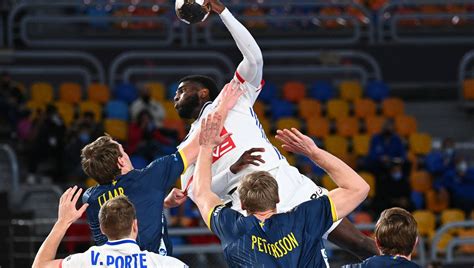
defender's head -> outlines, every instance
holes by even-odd
[[[135,209],[133,205],[126,196],[119,196],[106,201],[100,209],[99,213],[99,217],[100,229],[103,234],[106,235],[109,240],[117,240],[121,239],[128,238],[136,239],[138,232],[138,225],[136,217],[136,213]]]
[[[377,246],[382,254],[389,255],[400,255],[410,257],[418,240],[417,223],[413,216],[407,211],[401,208],[395,207],[383,211],[376,225],[375,234],[375,238]]]
[[[81,162],[82,168],[86,174],[94,179],[101,184],[112,182],[117,176],[124,174],[133,169],[129,156],[123,149],[122,145],[117,142],[107,135],[100,137],[83,148],[81,152]]]
[[[196,119],[198,116],[201,109],[206,102],[215,100],[218,95],[220,90],[218,88],[215,81],[210,77],[199,75],[190,75],[179,80],[178,86],[174,100],[175,108],[181,118],[188,119]]]
[[[248,214],[253,214],[259,212],[265,212],[271,210],[276,211],[276,206],[279,201],[278,189],[278,185],[276,181],[271,174],[265,171],[258,171],[249,174],[245,176],[240,185],[238,191],[240,198],[242,209],[247,211]]]

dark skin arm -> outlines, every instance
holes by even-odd
[[[360,260],[364,260],[375,255],[379,255],[379,252],[373,239],[367,236],[362,233],[345,217],[340,224],[329,234],[328,239],[332,243],[349,252],[360,259]]]

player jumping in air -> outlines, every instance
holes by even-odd
[[[231,34],[243,56],[243,60],[239,65],[231,83],[241,83],[241,89],[245,92],[235,106],[229,113],[223,127],[223,133],[232,132],[232,136],[227,138],[214,152],[212,170],[212,190],[222,199],[230,203],[233,209],[244,212],[241,208],[237,188],[244,175],[254,170],[268,171],[278,182],[280,202],[277,207],[278,212],[285,212],[304,202],[328,193],[326,189],[319,187],[295,168],[291,166],[276,148],[269,142],[256,114],[252,108],[264,84],[262,79],[263,65],[262,54],[258,45],[250,33],[230,12],[219,0],[210,0],[211,9],[218,14]],[[181,118],[195,120],[186,139],[178,146],[179,150],[189,144],[198,133],[200,120],[216,109],[220,96],[217,86],[213,80],[204,76],[188,76],[180,79],[174,100],[176,109]],[[364,259],[377,254],[374,241],[360,232],[348,220],[344,219],[331,226],[326,235],[330,241]],[[228,168],[236,162],[243,153],[252,148],[260,147],[264,150],[261,154],[259,166],[251,166],[235,175]],[[193,200],[193,179],[194,165],[190,165],[181,178],[183,189]]]
[[[344,217],[354,210],[367,196],[370,187],[358,174],[343,162],[329,153],[318,148],[310,137],[302,134],[297,129],[287,130],[279,130],[276,137],[283,142],[283,148],[294,153],[303,154],[327,171],[338,187],[325,195],[302,203],[287,213],[277,213],[276,208],[280,200],[279,195],[279,186],[271,174],[265,171],[258,171],[247,174],[239,186],[237,191],[240,197],[242,209],[246,211],[249,216],[245,217],[241,213],[226,207],[218,196],[211,191],[211,169],[213,148],[221,142],[223,138],[219,134],[221,117],[217,112],[209,115],[202,122],[199,142],[200,149],[195,172],[194,198],[204,220],[211,230],[220,238],[226,260],[230,267],[329,267],[327,257],[322,239],[324,234],[339,217]]]

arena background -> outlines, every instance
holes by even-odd
[[[369,197],[349,218],[370,236],[381,209],[401,205],[413,212],[418,222],[421,239],[414,258],[422,267],[472,267],[474,260],[474,117],[474,5],[472,1],[390,1],[386,0],[334,1],[222,0],[252,32],[263,51],[265,87],[254,107],[269,138],[277,128],[295,126],[316,139],[317,144],[341,158],[363,175],[372,187]],[[186,134],[186,124],[178,118],[172,104],[177,79],[187,74],[208,74],[222,85],[231,78],[241,55],[218,17],[214,15],[201,24],[189,26],[176,19],[173,0],[1,0],[0,5],[0,95],[0,210],[0,267],[28,267],[55,220],[59,196],[66,187],[77,184],[87,187],[96,183],[81,172],[79,160],[80,148],[105,131],[124,143],[136,168],[144,167],[154,157],[174,152],[176,143]],[[176,255],[192,267],[225,267],[218,240],[210,235],[190,201],[182,208],[167,212]],[[402,140],[405,153],[389,161],[384,169],[374,168],[372,137],[379,135],[386,118],[393,118],[395,134]],[[63,256],[84,250],[92,244],[87,224],[81,221],[70,229],[57,254]],[[150,90],[152,99],[162,105],[165,119],[141,117],[133,121],[128,109],[144,89]],[[285,153],[287,159],[319,184],[329,188],[334,187],[323,171],[312,166],[307,159]],[[357,261],[349,255],[328,243],[331,268]],[[143,125],[150,122],[162,125],[150,134]]]

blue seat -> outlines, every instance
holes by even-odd
[[[119,119],[121,120],[128,121],[129,115],[128,106],[125,102],[117,100],[112,100],[114,101],[109,101],[106,105],[105,109],[106,117],[110,119]]]
[[[438,152],[434,151],[436,152],[432,152],[425,156],[424,160],[425,168],[425,169],[431,173],[438,173],[443,171],[444,169],[443,157],[442,153]]]
[[[131,161],[134,168],[139,169],[145,168],[149,163],[148,162],[145,158],[139,155],[132,155],[130,158]]]
[[[315,81],[311,86],[309,92],[309,97],[319,100],[322,102],[325,102],[335,97],[335,90],[332,85],[329,81]]]
[[[294,116],[295,108],[294,104],[284,100],[275,99],[270,102],[270,108],[272,115],[273,120],[277,120],[284,117],[290,117]]]
[[[366,88],[366,95],[367,97],[376,101],[381,101],[389,96],[389,89],[387,85],[382,81],[370,81]]]
[[[89,21],[90,26],[91,26],[98,29],[107,29],[109,26],[109,22],[107,19],[110,15],[108,11],[104,8],[100,8],[95,6],[91,7],[93,6],[87,8],[86,13],[90,18],[90,23]]]
[[[117,85],[114,89],[114,93],[115,99],[117,99],[125,102],[129,104],[131,103],[138,98],[138,93],[137,89],[133,84],[124,83]]]
[[[278,94],[278,89],[276,85],[270,82],[265,82],[265,84],[262,89],[258,97],[258,100],[262,101],[268,104],[269,103],[276,98],[277,92]]]
[[[424,194],[420,192],[412,191],[411,194],[411,200],[415,207],[415,211],[416,210],[424,209],[424,205],[425,201],[424,198]]]
[[[173,82],[175,83],[170,84],[167,89],[166,95],[167,99],[172,100],[173,100],[174,97],[179,84],[177,82]]]

